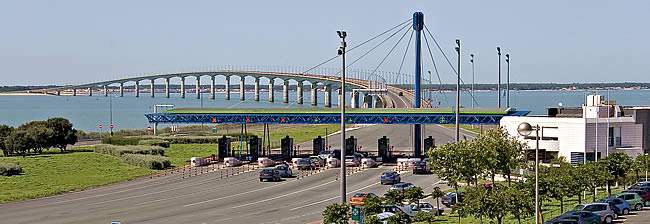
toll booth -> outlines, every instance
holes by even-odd
[[[325,143],[324,139],[320,136],[316,137],[318,138],[313,139],[313,155],[319,155],[321,151],[324,151],[325,149]]]
[[[286,161],[290,161],[291,159],[293,143],[293,138],[291,138],[288,136],[284,137],[286,138],[281,139],[281,152],[282,158]]]
[[[423,143],[424,149],[423,147],[425,153],[426,152],[431,149],[436,147],[435,144],[435,140],[432,136],[428,136],[428,138],[424,139],[424,145]]]
[[[249,150],[250,150],[249,154],[251,161],[257,161],[257,159],[261,153],[260,154],[262,147],[262,139],[261,139],[256,136],[251,136],[250,135],[248,145],[249,143]]]
[[[348,155],[353,155],[355,152],[357,148],[357,140],[354,136],[350,136],[350,137],[346,139],[345,150],[346,157]]]
[[[218,139],[218,153],[219,161],[223,161],[223,159],[230,156],[230,152],[231,140],[228,136],[227,138],[225,135],[223,137]]]
[[[378,139],[378,157],[382,158],[382,161],[387,162],[390,158],[389,140],[386,136],[382,136],[384,137]]]

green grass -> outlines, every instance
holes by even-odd
[[[483,132],[481,129],[475,128],[470,125],[460,125],[460,128],[465,130],[473,132],[479,134]],[[455,124],[441,124],[442,126],[447,127],[455,127]]]
[[[10,162],[19,164],[23,170],[23,174],[9,177],[0,176],[0,203],[11,201],[35,198],[57,194],[70,191],[82,190],[97,186],[133,179],[142,176],[148,175],[150,171],[147,169],[125,164],[118,158],[112,156],[94,153],[91,147],[70,148],[68,153],[58,153],[58,150],[53,150],[40,155],[31,155],[24,158],[20,156],[4,157],[0,157],[0,162]]]
[[[212,154],[218,155],[218,144],[171,144],[169,148],[165,149],[165,156],[169,158],[172,166],[177,167],[189,164],[190,157],[201,157],[203,158],[208,157]]]

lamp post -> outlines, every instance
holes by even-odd
[[[535,220],[536,218],[535,224],[539,224],[539,214],[540,216],[539,209],[539,174],[538,170],[539,166],[539,125],[537,125],[533,128],[529,123],[523,122],[518,126],[517,130],[520,135],[525,137],[530,135],[533,129],[536,135],[535,160]]]
[[[474,108],[475,107],[474,102],[474,92],[475,76],[474,59],[474,54],[470,54],[470,62],[472,65],[472,79],[471,94],[473,99],[472,100],[472,108]]]
[[[340,162],[341,160],[340,172],[341,176],[340,181],[340,189],[341,203],[347,203],[346,196],[346,181],[345,150],[346,150],[345,143],[345,75],[346,71],[345,66],[345,54],[346,44],[345,39],[347,35],[346,31],[338,30],[337,33],[341,39],[341,45],[337,53],[342,56],[342,62],[341,85],[341,102],[339,102],[341,109],[341,155]]]
[[[507,76],[506,93],[506,102],[507,108],[510,108],[509,91],[510,90],[509,85],[509,54],[505,54],[506,59],[505,60],[507,64]]]
[[[501,94],[500,90],[501,90],[500,86],[501,82],[501,51],[500,47],[497,47],[498,61],[498,80],[497,89],[498,95],[497,93],[498,99],[498,108],[501,108]]]
[[[460,40],[456,38],[456,42],[457,46],[456,45],[455,49],[457,52],[458,59],[457,60],[458,65],[457,66],[458,70],[457,71],[457,83],[456,88],[457,86],[456,97],[456,104],[455,119],[456,123],[455,130],[455,143],[459,142],[459,113],[460,105],[459,107],[460,99],[460,85],[461,65],[461,61]]]

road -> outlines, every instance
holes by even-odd
[[[4,204],[0,205],[0,219],[4,223],[109,223],[115,221],[123,223],[306,223],[322,219],[321,213],[327,205],[339,201],[338,182],[336,178],[337,169],[330,169],[304,178],[287,178],[281,182],[258,182],[258,169],[220,180],[220,171],[183,178],[177,174],[150,179],[146,178],[123,183],[105,186],[86,191],[70,193],[39,199]],[[380,167],[357,172],[348,176],[348,197],[359,191],[383,194],[390,186],[379,184],[379,175],[391,167]],[[403,180],[425,188],[425,192],[430,192],[437,179],[432,175],[421,175],[415,176],[407,172],[403,176]]]

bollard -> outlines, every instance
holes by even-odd
[[[338,178],[339,176],[339,172],[337,172],[336,175],[336,180],[340,179]]]
[[[154,178],[153,177],[153,174],[151,170],[150,172],[150,179]]]
[[[194,171],[195,169],[195,176],[199,175],[198,174],[198,169],[195,168]]]
[[[164,168],[164,175],[165,177],[167,173],[167,169],[165,168]]]
[[[223,179],[223,170],[220,170],[220,179]]]
[[[159,172],[159,170],[155,170],[157,171],[157,177],[160,177]]]
[[[183,169],[182,175],[182,179],[184,179],[184,173],[185,173]]]

